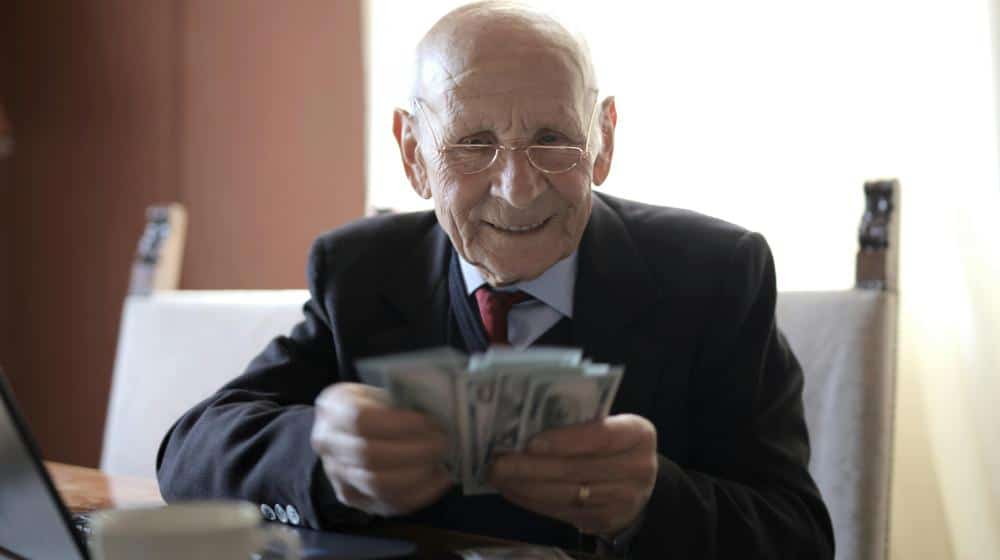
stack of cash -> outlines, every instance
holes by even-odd
[[[465,494],[481,494],[495,492],[485,481],[492,459],[499,454],[522,450],[532,437],[542,431],[601,418],[607,415],[624,371],[624,367],[594,363],[584,359],[579,349],[540,347],[521,350],[493,348],[484,353],[469,356],[449,348],[438,349],[359,360],[356,365],[362,380],[369,384],[385,388],[396,406],[423,412],[435,420],[448,434],[450,445],[446,466],[463,488]]]

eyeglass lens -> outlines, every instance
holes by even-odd
[[[461,173],[468,174],[480,172],[490,167],[498,156],[498,148],[491,146],[456,146],[446,152],[447,164]],[[528,158],[534,166],[548,173],[560,173],[572,169],[578,162],[581,156],[581,151],[576,148],[531,146],[526,149]]]

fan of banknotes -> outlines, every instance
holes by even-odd
[[[446,465],[454,478],[461,483],[465,494],[482,494],[495,492],[485,481],[491,461],[498,454],[522,450],[534,435],[545,430],[601,418],[607,415],[624,371],[624,367],[590,362],[582,358],[581,349],[538,347],[520,350],[500,347],[469,356],[450,348],[444,348],[358,360],[356,365],[363,382],[387,389],[395,406],[427,413],[448,432],[450,447]]]

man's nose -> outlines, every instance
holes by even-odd
[[[493,188],[495,196],[502,199],[515,208],[529,208],[548,186],[543,174],[532,166],[524,150],[509,151],[504,150],[497,156],[501,159],[496,163],[500,168],[500,174]]]

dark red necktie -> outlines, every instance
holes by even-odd
[[[531,297],[522,291],[510,292],[495,291],[487,286],[482,286],[475,291],[475,296],[477,300],[480,314],[488,339],[491,344],[509,345],[508,332],[508,316],[513,305],[527,300]]]

